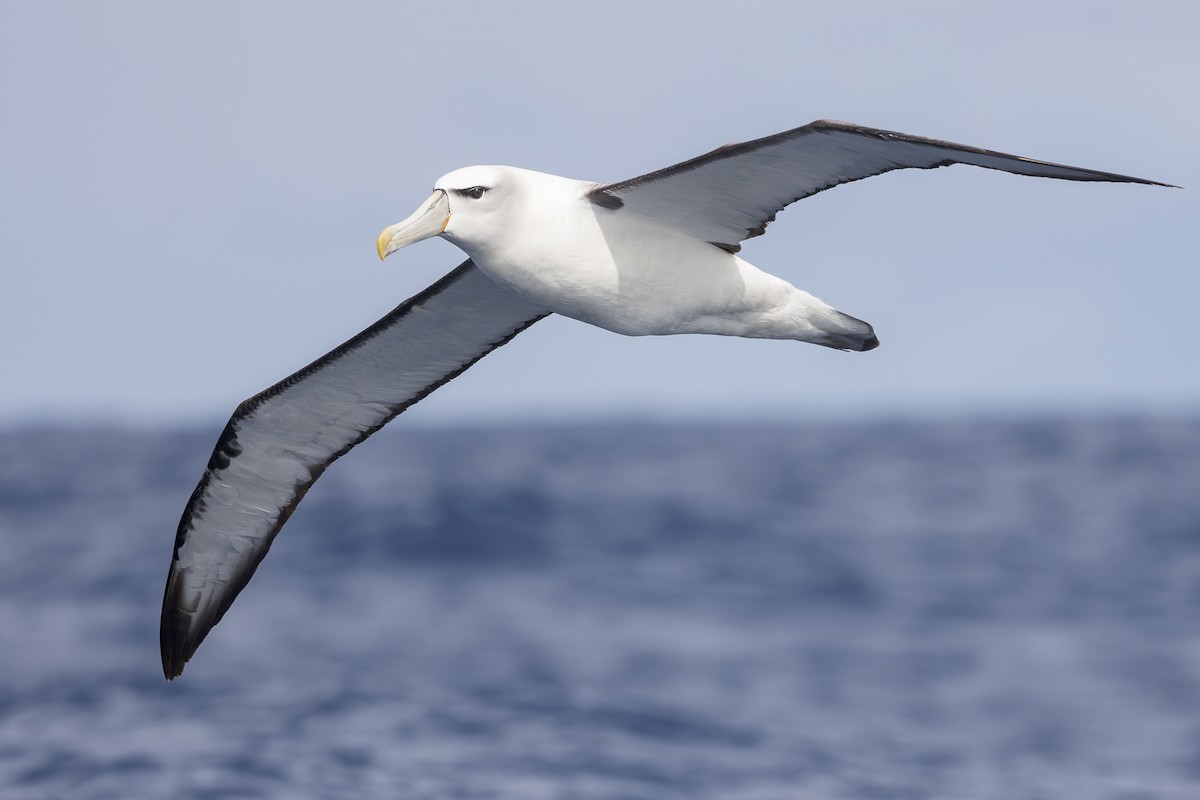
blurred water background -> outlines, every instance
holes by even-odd
[[[1200,420],[1115,418],[743,426],[616,425],[385,430],[330,469],[301,506],[245,592],[177,682],[163,682],[157,654],[157,619],[175,525],[218,432],[44,427],[0,432],[0,798],[330,798],[664,800],[707,798],[1183,799],[1200,795]]]

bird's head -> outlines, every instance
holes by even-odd
[[[474,166],[460,169],[445,175],[437,181],[432,195],[408,218],[385,229],[378,238],[377,250],[381,259],[406,246],[433,236],[443,236],[469,252],[494,240],[497,232],[505,228],[505,218],[513,211],[522,183],[519,179],[525,171],[509,167],[489,166]]]

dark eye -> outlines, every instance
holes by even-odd
[[[481,186],[477,186],[466,189],[461,193],[473,199],[480,199],[486,191],[486,188]]]

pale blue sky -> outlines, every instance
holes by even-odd
[[[408,215],[440,174],[472,163],[505,163],[602,182],[626,178],[738,141],[830,117],[1188,186],[1187,190],[1046,181],[966,168],[891,174],[822,194],[790,208],[743,256],[875,326],[884,346],[868,354],[840,353],[797,343],[694,337],[627,339],[560,318],[541,323],[409,413],[414,420],[452,423],[517,418],[636,416],[806,419],[841,415],[1195,410],[1200,402],[1196,355],[1200,202],[1199,5],[1096,3],[634,3],[572,4],[352,3],[6,3],[0,10],[0,73],[6,152],[0,163],[0,249],[5,261],[0,327],[4,347],[0,423],[56,420],[170,423],[221,420],[241,400],[322,354],[458,264],[463,257],[449,242],[426,241],[380,264],[373,249],[378,230]]]

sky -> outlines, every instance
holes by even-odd
[[[380,229],[409,215],[441,174],[474,163],[509,164],[603,183],[632,177],[731,143],[833,118],[1176,184],[1185,190],[1030,179],[966,167],[894,173],[825,192],[791,207],[740,255],[875,326],[883,345],[870,353],[843,353],[798,343],[702,337],[625,338],[559,317],[540,323],[408,413],[417,424],[629,418],[750,420],[1047,413],[1194,413],[1200,403],[1196,302],[1200,295],[1199,4],[1091,2],[1049,3],[398,3],[6,3],[0,6],[0,86],[6,154],[0,159],[0,339],[3,343],[0,425],[53,423],[208,424],[223,420],[237,403],[321,355],[460,263],[464,256],[445,240],[426,241],[380,263],[373,248]]]

